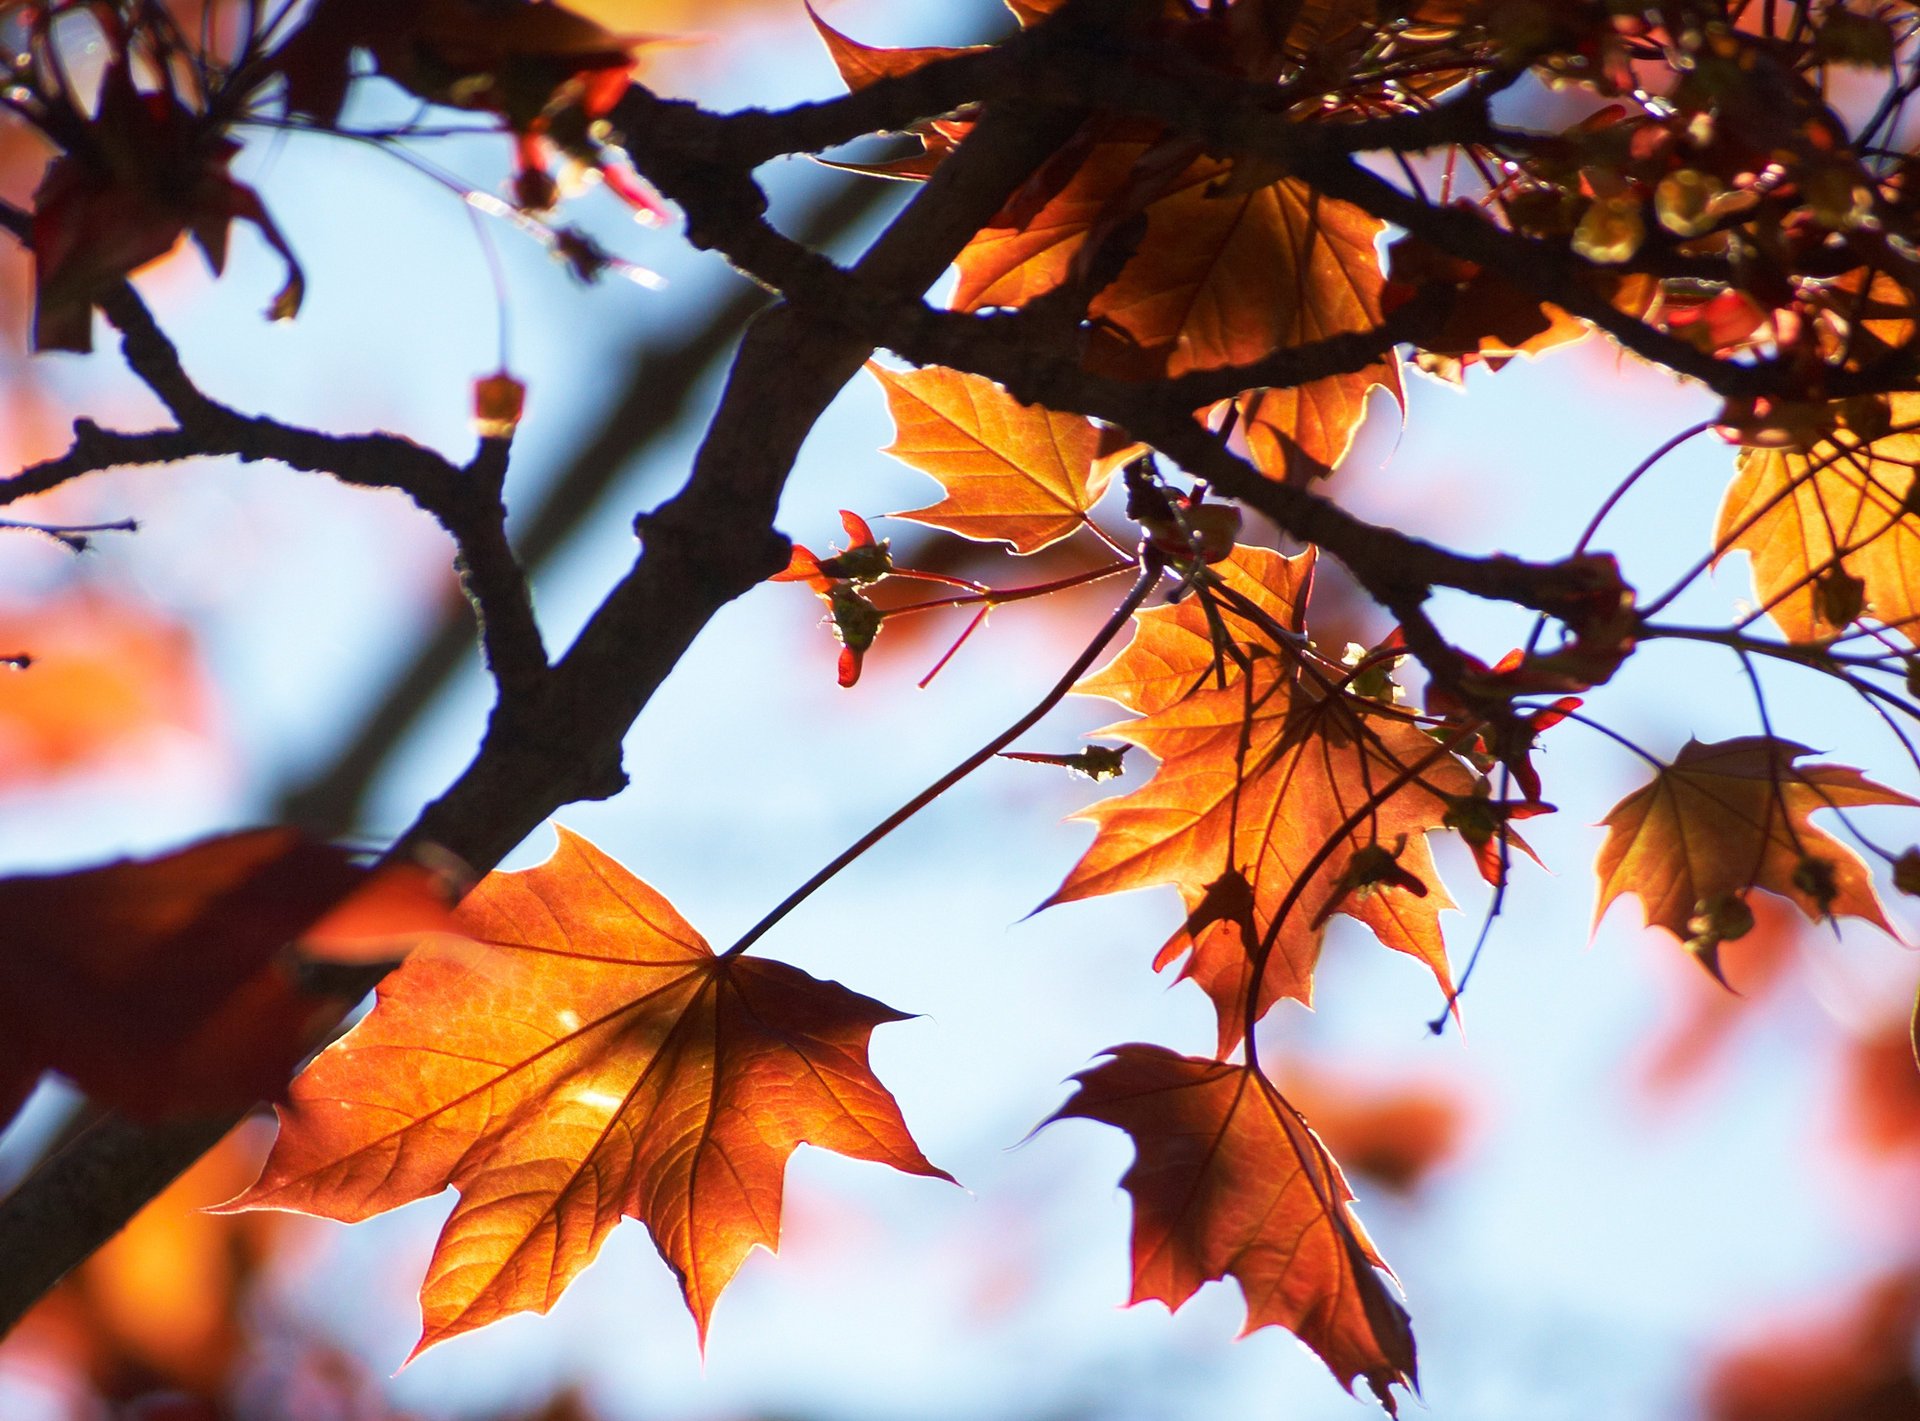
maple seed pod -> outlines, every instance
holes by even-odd
[[[820,570],[824,575],[864,585],[880,581],[893,572],[888,539],[872,543],[858,544],[820,562]]]
[[[1836,628],[1844,628],[1860,616],[1865,607],[1865,585],[1863,580],[1836,566],[1820,574],[1813,584],[1813,597],[1816,613],[1822,621]]]
[[[1688,950],[1699,954],[1726,941],[1733,941],[1745,937],[1755,926],[1754,914],[1745,899],[1735,894],[1721,894],[1698,901],[1686,924],[1689,935]]]
[[[1920,896],[1920,847],[1911,847],[1892,862],[1892,877],[1894,885],[1899,892],[1911,896]]]
[[[1821,916],[1831,916],[1831,906],[1839,894],[1834,861],[1811,855],[1799,859],[1792,873],[1793,886],[1814,901]]]
[[[1619,264],[1630,260],[1639,250],[1647,234],[1640,200],[1630,192],[1598,199],[1589,206],[1574,231],[1570,244],[1576,253],[1590,261],[1601,264]]]
[[[1120,776],[1124,771],[1123,759],[1129,747],[1095,745],[1071,754],[1058,754],[1038,752],[1000,752],[999,757],[1025,762],[1058,766],[1096,783]]]
[[[1692,169],[1679,169],[1662,178],[1655,191],[1655,214],[1662,227],[1682,238],[1699,237],[1714,227],[1718,219],[1713,202],[1724,190],[1724,184],[1711,174]]]
[[[1742,938],[1755,926],[1752,911],[1744,899],[1734,894],[1720,894],[1697,902],[1693,913],[1686,925],[1689,935],[1684,947],[1722,987],[1733,990],[1723,973],[1719,958],[1719,948],[1725,942]]]
[[[885,616],[878,607],[850,586],[836,585],[827,597],[835,634],[844,645],[856,653],[865,651],[873,644]]]

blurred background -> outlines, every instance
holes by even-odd
[[[673,1280],[638,1225],[626,1224],[548,1318],[519,1317],[436,1349],[394,1376],[419,1329],[415,1293],[450,1195],[350,1229],[295,1217],[197,1214],[250,1180],[271,1130],[241,1130],[53,1296],[0,1349],[0,1421],[830,1421],[1194,1421],[1226,1415],[1361,1416],[1316,1359],[1275,1328],[1244,1338],[1236,1285],[1212,1284],[1180,1312],[1127,1307],[1126,1138],[1085,1120],[1030,1133],[1104,1047],[1138,1039],[1209,1055],[1213,1013],[1202,993],[1149,970],[1180,912],[1167,890],[1028,914],[1060,881],[1092,834],[1066,818],[1104,792],[1044,766],[994,762],[809,901],[762,949],[918,1016],[878,1032],[872,1057],[925,1151],[961,1189],[802,1149],[792,1160],[781,1254],[754,1256],[719,1305],[704,1359]],[[1464,1030],[1428,1031],[1442,1004],[1426,971],[1336,919],[1313,1012],[1286,1003],[1263,1026],[1262,1054],[1347,1168],[1415,1319],[1426,1410],[1449,1421],[1889,1421],[1920,1416],[1920,1087],[1905,1036],[1917,969],[1905,946],[1856,923],[1837,934],[1776,910],[1725,953],[1731,996],[1625,905],[1593,927],[1595,824],[1643,771],[1618,745],[1573,723],[1546,736],[1540,760],[1555,814],[1527,825],[1545,869],[1523,862],[1462,1003]],[[71,867],[289,817],[375,844],[399,832],[470,758],[488,702],[442,534],[405,501],[270,467],[211,463],[96,476],[18,513],[54,521],[139,520],[79,557],[24,533],[0,542],[0,653],[31,651],[33,670],[0,678],[0,871]],[[247,230],[221,282],[183,250],[139,278],[203,388],[234,405],[329,429],[388,428],[465,457],[471,380],[506,363],[530,385],[509,491],[551,645],[562,645],[632,558],[629,518],[677,488],[756,289],[597,190],[575,196],[566,215],[654,279],[577,285],[537,242],[461,199],[505,189],[509,145],[495,136],[417,145],[412,162],[367,144],[258,131],[239,160],[308,268],[309,304],[291,326],[259,319],[280,268]],[[564,815],[724,944],[861,831],[1033,704],[1120,595],[1106,585],[998,614],[924,691],[916,686],[963,625],[925,617],[887,629],[852,692],[834,685],[834,647],[803,587],[766,586],[724,611],[629,737],[630,791]],[[1404,419],[1383,394],[1334,489],[1360,512],[1466,550],[1560,556],[1612,485],[1664,438],[1713,414],[1711,402],[1591,341],[1449,387],[1411,376]],[[685,36],[647,53],[651,83],[727,108],[835,93],[837,79],[797,0],[601,0],[581,7],[622,33]],[[818,549],[839,537],[839,507],[872,516],[902,563],[1026,583],[1081,566],[1072,548],[1015,569],[880,515],[930,501],[931,483],[876,452],[890,435],[878,386],[859,379],[818,426],[783,503],[782,529]],[[26,263],[0,251],[0,463],[14,468],[63,451],[74,416],[134,429],[161,419],[112,352],[26,359]],[[1663,645],[1638,656],[1587,708],[1657,754],[1759,728],[1736,661]],[[1598,538],[1642,590],[1663,589],[1706,550],[1733,452],[1707,436],[1664,459]],[[1857,703],[1768,668],[1776,731],[1901,789],[1920,792],[1890,733]],[[766,171],[782,223],[850,254],[906,193],[795,160]],[[959,43],[1009,28],[992,6],[839,0],[824,17],[869,43]],[[1,1189],[71,1120],[74,1101],[51,1083],[0,1143]],[[1310,615],[1322,643],[1373,642],[1388,624],[1328,569]],[[1469,863],[1443,847],[1456,975],[1488,905]],[[1462,599],[1438,607],[1446,629],[1490,662],[1526,627]],[[1675,620],[1723,620],[1751,594],[1737,558],[1675,605]],[[1066,704],[1022,748],[1068,752],[1114,708]],[[45,155],[0,128],[0,191],[25,202]],[[377,82],[359,88],[348,120],[370,127],[411,117],[414,101]],[[1912,825],[1870,810],[1860,822],[1899,848]],[[546,858],[542,831],[507,866]]]

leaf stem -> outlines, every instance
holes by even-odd
[[[1036,724],[1063,699],[1126,623],[1158,581],[1165,566],[1160,555],[1143,550],[1139,574],[1128,593],[1086,647],[1041,700],[1007,728],[886,817],[803,883],[719,956],[727,959],[744,952],[814,893],[895,830]]]
[[[882,609],[883,617],[888,618],[953,607],[981,604],[988,608],[1047,595],[1105,579],[1138,566],[1137,560],[1130,558],[1124,562],[1104,565],[1043,583],[1008,589],[977,588],[967,593]]]

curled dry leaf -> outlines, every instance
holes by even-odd
[[[1122,1180],[1134,1203],[1132,1303],[1154,1298],[1177,1309],[1206,1282],[1234,1276],[1247,1301],[1247,1330],[1277,1324],[1302,1339],[1348,1389],[1362,1376],[1391,1415],[1397,1410],[1390,1386],[1416,1384],[1415,1346],[1409,1318],[1383,1275],[1384,1265],[1348,1206],[1352,1196],[1337,1164],[1286,1099],[1253,1067],[1177,1055],[1158,1046],[1134,1044],[1114,1048],[1103,1062],[1077,1075],[1078,1091],[1052,1118],[1094,1119],[1124,1129],[1136,1143],[1136,1160]]]
[[[1603,822],[1608,831],[1596,865],[1600,884],[1596,923],[1616,898],[1629,891],[1642,899],[1648,925],[1664,927],[1684,942],[1698,942],[1700,921],[1758,888],[1786,897],[1813,920],[1844,915],[1861,918],[1892,933],[1860,856],[1809,821],[1818,809],[1920,803],[1837,764],[1796,765],[1811,750],[1791,742],[1758,736],[1705,744],[1690,740],[1672,763],[1614,807]],[[1716,976],[1715,941],[1696,952]]]
[[[414,1352],[517,1312],[547,1312],[623,1215],[641,1219],[676,1275],[703,1337],[716,1299],[754,1246],[777,1246],[785,1161],[802,1142],[941,1179],[911,1140],[894,1099],[872,1075],[865,1052],[873,1028],[904,1017],[870,999],[781,963],[716,955],[665,899],[583,838],[561,829],[555,855],[529,871],[490,874],[459,908],[457,925],[472,941],[427,944],[381,984],[377,1008],[296,1080],[262,1178],[228,1208],[279,1208],[353,1222],[455,1186],[462,1196],[439,1238],[423,1289],[424,1333]]]
[[[938,367],[900,373],[869,365],[885,391],[897,436],[885,452],[940,481],[947,496],[935,505],[894,516],[945,529],[976,541],[1005,541],[1019,554],[1030,554],[1072,534],[1087,522],[1087,513],[1106,490],[1112,466],[1095,467],[1101,434],[1088,419],[1019,403],[990,380]]]
[[[1162,761],[1151,782],[1130,794],[1100,802],[1085,812],[1099,833],[1049,904],[1166,883],[1178,887],[1190,918],[1158,954],[1159,968],[1191,954],[1184,968],[1216,1002],[1222,1054],[1243,1036],[1250,995],[1257,1016],[1286,996],[1309,1002],[1327,916],[1335,911],[1359,918],[1388,946],[1427,963],[1444,993],[1452,986],[1437,914],[1453,905],[1439,882],[1424,835],[1442,826],[1452,797],[1471,795],[1475,778],[1423,732],[1376,703],[1334,687],[1334,678],[1307,670],[1298,654],[1224,610],[1223,617],[1247,639],[1250,672],[1219,656],[1198,597],[1139,614],[1130,645],[1076,689],[1115,700],[1140,716],[1100,733],[1138,746]],[[1284,629],[1301,632],[1313,559],[1242,547],[1213,570]],[[1356,892],[1349,872],[1357,856],[1376,848],[1395,853],[1395,869],[1426,887],[1422,894],[1387,879]],[[1251,889],[1250,913],[1202,913],[1210,889],[1232,876]],[[1254,982],[1257,945],[1246,941],[1249,929],[1272,942]]]

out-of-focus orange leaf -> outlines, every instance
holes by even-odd
[[[1623,892],[1641,897],[1648,925],[1664,927],[1690,946],[1708,969],[1718,975],[1714,954],[1722,937],[1713,923],[1756,887],[1786,897],[1813,920],[1844,915],[1859,917],[1891,933],[1863,863],[1857,854],[1810,822],[1810,814],[1824,808],[1917,804],[1912,798],[1868,781],[1856,771],[1839,765],[1795,765],[1808,748],[1769,737],[1744,737],[1708,744],[1690,740],[1671,765],[1617,804],[1604,821],[1608,832],[1597,862],[1600,891],[1595,922]]]
[[[262,1261],[283,1243],[291,1221],[270,1216],[227,1218],[203,1212],[204,1207],[229,1197],[255,1175],[267,1144],[263,1132],[237,1131],[174,1182],[29,1314],[7,1348],[19,1355],[42,1352],[87,1375],[94,1389],[107,1398],[162,1386],[208,1395],[224,1390],[242,1350],[244,1324],[239,1312],[248,1282]]]
[[[1831,640],[1863,613],[1914,640],[1920,636],[1920,519],[1910,509],[1920,458],[1920,394],[1898,392],[1891,397],[1892,432],[1867,442],[1844,428],[1806,450],[1757,448],[1742,451],[1737,475],[1724,500],[1715,537],[1718,556],[1745,550],[1751,559],[1756,596],[1785,635],[1799,643]],[[1835,595],[1849,585],[1859,589],[1851,595]]]
[[[1086,525],[1087,512],[1105,491],[1112,471],[1095,472],[1100,433],[1088,419],[1019,403],[992,381],[939,367],[901,373],[869,365],[884,388],[897,431],[895,441],[884,451],[940,481],[948,495],[936,505],[895,516],[947,530],[976,541],[1004,541],[1020,554],[1031,554]]]
[[[1868,1153],[1879,1156],[1920,1155],[1920,1067],[1916,1067],[1908,1021],[1889,1021],[1873,1031],[1852,1038],[1846,1047],[1839,1112],[1847,1122],[1849,1135]]]
[[[443,929],[448,918],[425,872],[391,865],[375,874],[342,849],[278,827],[213,838],[162,856],[63,873],[0,879],[0,920],[8,925],[0,953],[0,1040],[6,1041],[13,1074],[55,1069],[107,1104],[144,1117],[239,1107],[280,1091],[295,1064],[348,1003],[302,991],[284,948],[371,882],[378,902],[334,919],[332,935],[389,937]],[[0,1094],[6,1093],[9,1062],[0,1061]]]
[[[1467,1102],[1457,1089],[1417,1078],[1371,1079],[1335,1074],[1293,1061],[1279,1076],[1286,1095],[1348,1171],[1402,1195],[1416,1191],[1433,1171],[1457,1156],[1466,1138],[1471,1117]]]
[[[278,1208],[355,1221],[455,1185],[462,1198],[442,1232],[423,1288],[424,1333],[415,1351],[518,1311],[546,1312],[624,1214],[642,1220],[676,1274],[703,1337],[717,1296],[754,1246],[776,1246],[786,1159],[801,1142],[943,1179],[912,1142],[892,1097],[872,1075],[865,1053],[873,1027],[904,1018],[877,1002],[778,962],[716,954],[664,899],[582,838],[561,829],[556,855],[532,870],[489,875],[459,908],[458,924],[473,942],[424,947],[381,984],[377,1008],[297,1079],[264,1174],[231,1208]]]
[[[1190,600],[1139,614],[1130,645],[1076,689],[1117,701],[1141,717],[1102,732],[1139,746],[1163,762],[1148,785],[1087,809],[1099,833],[1050,904],[1169,882],[1179,888],[1189,916],[1155,960],[1162,968],[1190,953],[1185,969],[1216,1002],[1222,1054],[1244,1034],[1249,993],[1257,1016],[1285,996],[1309,1002],[1326,919],[1335,911],[1359,918],[1388,946],[1424,961],[1446,992],[1451,982],[1437,915],[1453,905],[1440,884],[1425,838],[1448,814],[1448,797],[1472,794],[1474,777],[1419,729],[1306,669],[1296,652],[1260,637],[1250,675],[1228,660],[1224,688],[1215,681],[1216,651],[1204,610]],[[1212,569],[1283,628],[1302,630],[1314,554],[1291,558],[1245,546]],[[1274,937],[1257,982],[1249,934]]]
[[[1709,1421],[1908,1421],[1920,1413],[1920,1380],[1913,1361],[1916,1332],[1920,1332],[1920,1274],[1910,1269],[1876,1280],[1840,1310],[1793,1320],[1738,1349],[1724,1353],[1711,1363],[1703,1390],[1702,1415]]]
[[[155,733],[169,730],[203,737],[210,729],[210,699],[192,637],[185,628],[136,607],[83,592],[0,610],[0,655],[23,655],[30,663],[22,669],[0,668],[0,790],[91,767],[142,748]]]
[[[1642,1096],[1649,1104],[1666,1104],[1683,1088],[1698,1082],[1721,1057],[1735,1029],[1790,977],[1798,936],[1805,931],[1804,921],[1785,903],[1767,894],[1749,901],[1756,925],[1748,934],[1719,948],[1723,986],[1706,980],[1693,967],[1668,951],[1657,953],[1658,966],[1675,977],[1660,993],[1669,1015],[1646,1042],[1635,1073]]]
[[[1363,1376],[1389,1414],[1397,1412],[1390,1386],[1415,1384],[1415,1345],[1407,1314],[1382,1276],[1384,1265],[1349,1208],[1352,1194],[1332,1157],[1285,1098],[1255,1068],[1178,1055],[1157,1046],[1134,1044],[1113,1048],[1106,1060],[1076,1076],[1080,1090],[1052,1117],[1093,1119],[1125,1129],[1136,1145],[1136,1160],[1122,1180],[1134,1202],[1132,1303],[1154,1298],[1178,1309],[1205,1282],[1235,1277],[1247,1301],[1247,1329],[1279,1325],[1305,1341],[1347,1388]]]
[[[380,73],[426,101],[494,114],[517,137],[515,194],[523,208],[540,211],[554,204],[560,189],[547,170],[549,140],[559,142],[569,155],[600,172],[610,189],[645,214],[658,215],[658,203],[621,167],[609,164],[604,150],[590,132],[591,123],[606,116],[627,90],[637,48],[653,37],[616,34],[570,7],[541,0],[423,0],[403,5],[384,0],[317,0],[272,61],[285,78],[287,108],[330,126],[338,119],[353,72],[353,53],[367,51]]]
[[[425,100],[499,112],[518,128],[527,126],[559,97],[559,91],[605,70],[625,81],[639,38],[615,35],[597,21],[567,6],[537,0],[424,0],[403,6],[386,0],[318,0],[275,57],[275,65],[287,78],[289,108],[329,124],[337,120],[351,75],[351,57],[356,48],[371,53],[382,73]]]

